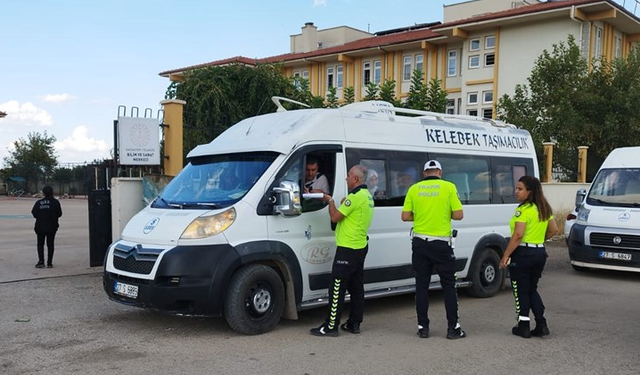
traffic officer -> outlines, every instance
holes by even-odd
[[[356,165],[349,170],[346,180],[349,192],[338,209],[331,196],[327,194],[323,194],[323,200],[328,203],[330,217],[332,222],[337,224],[335,234],[337,247],[332,268],[332,282],[328,289],[329,299],[329,311],[325,322],[318,327],[310,330],[311,334],[319,336],[330,336],[335,337],[339,335],[338,329],[346,290],[350,292],[351,306],[348,321],[340,326],[344,330],[356,334],[360,333],[360,325],[363,319],[364,295],[363,275],[364,263],[368,250],[368,231],[373,215],[374,201],[365,183],[367,172],[366,166]]]
[[[552,208],[544,196],[540,181],[534,176],[522,176],[518,181],[515,191],[516,198],[520,203],[510,221],[511,237],[500,263],[501,268],[509,267],[512,290],[516,305],[516,312],[518,323],[512,330],[512,334],[526,338],[533,336],[541,337],[550,334],[544,314],[545,307],[538,292],[538,283],[543,271],[548,256],[543,242],[555,235],[558,231],[557,225],[553,219]],[[530,330],[529,311],[533,311],[536,322],[536,329]]]
[[[456,187],[453,183],[441,179],[442,173],[441,164],[436,160],[429,160],[424,166],[424,179],[412,185],[407,192],[404,203],[401,216],[403,221],[414,221],[412,240],[412,264],[414,269],[416,281],[416,291],[415,295],[418,324],[418,330],[417,335],[421,338],[429,338],[429,324],[428,311],[429,305],[428,294],[431,277],[434,267],[436,268],[444,294],[444,298],[448,328],[446,338],[451,339],[466,338],[466,333],[462,330],[458,321],[458,301],[455,283],[455,257],[451,243],[452,237],[451,220],[463,220],[462,204],[458,196]]]

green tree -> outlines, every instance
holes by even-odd
[[[380,86],[379,96],[380,100],[385,101],[390,103],[396,107],[401,107],[401,102],[395,98],[395,94],[396,84],[395,80],[390,79],[386,78]]]
[[[548,141],[558,142],[554,151],[554,164],[575,175],[575,169],[577,162],[577,155],[573,157],[577,146],[576,133],[583,132],[586,119],[579,103],[584,99],[577,98],[584,95],[588,73],[588,61],[582,57],[573,37],[569,36],[567,43],[554,44],[552,53],[546,50],[537,58],[530,76],[527,80],[528,85],[517,85],[513,96],[504,95],[497,103],[497,118],[512,123],[529,131],[532,135],[539,160],[540,168],[544,167],[542,157],[542,143]]]
[[[353,86],[349,86],[344,88],[344,100],[345,104],[350,104],[355,102],[355,91]]]
[[[404,104],[405,108],[420,110],[425,110],[427,106],[427,88],[424,82],[423,78],[423,74],[421,70],[415,70],[412,72],[411,83],[407,98]]]
[[[379,99],[378,92],[379,94],[379,89],[378,85],[372,82],[370,82],[370,83],[366,85],[366,91],[365,96],[362,101],[366,101],[377,100]]]
[[[311,105],[313,95],[311,93],[309,87],[309,83],[308,79],[306,79],[299,77],[295,77],[292,79],[292,83],[297,90],[294,90],[292,98],[295,100],[308,105]]]
[[[263,64],[253,67],[249,67],[239,64],[224,66],[208,67],[187,72],[184,82],[170,85],[166,94],[187,102],[184,112],[184,150],[185,154],[197,145],[209,142],[232,125],[245,118],[265,113],[274,112],[276,107],[271,100],[271,96],[297,97],[297,95],[306,95],[306,92],[299,90],[292,84],[291,80],[283,76],[279,65]],[[308,98],[311,103],[315,103],[315,98]]]
[[[426,88],[426,103],[425,108],[429,111],[441,113],[446,113],[447,97],[447,91],[442,88],[441,81],[438,79],[432,78],[429,82]]]
[[[54,168],[58,163],[54,148],[54,144],[56,140],[54,135],[49,136],[45,130],[44,135],[37,132],[30,132],[26,139],[20,138],[13,143],[14,150],[9,150],[9,156],[4,159],[5,163],[8,167],[12,176],[19,176],[25,178],[26,182],[24,188],[26,192],[38,191],[38,182],[46,181],[51,177]],[[34,184],[34,189],[31,188]]]
[[[337,108],[339,107],[339,103],[337,95],[337,90],[335,86],[331,86],[330,88],[329,86],[329,94],[327,95],[326,102],[326,107],[331,108]]]

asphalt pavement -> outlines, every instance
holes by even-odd
[[[88,201],[85,197],[65,199],[60,199],[63,215],[60,219],[60,226],[55,239],[54,268],[35,269],[37,261],[36,236],[34,229],[35,220],[31,214],[31,209],[38,198],[0,196],[0,283],[65,276],[78,275],[101,272],[103,267],[89,267],[89,246]],[[45,259],[47,249],[45,245]]]

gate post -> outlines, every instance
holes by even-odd
[[[553,148],[555,144],[554,142],[543,142],[544,152],[543,150],[544,156],[544,174],[541,182],[551,182],[552,178],[552,170],[553,152]]]
[[[578,175],[577,182],[581,183],[585,183],[586,181],[587,159],[587,154],[588,146],[579,146],[578,149]]]
[[[164,137],[165,142],[164,145],[164,175],[176,176],[183,167],[183,111],[186,101],[175,99],[161,101],[160,104],[164,106],[164,120],[163,122],[166,126]]]

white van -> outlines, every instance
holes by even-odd
[[[615,149],[608,155],[596,175],[588,191],[584,189],[579,190],[576,197],[577,217],[569,236],[568,246],[571,263],[574,269],[580,271],[590,268],[640,272],[640,147],[626,147]]]
[[[182,315],[224,316],[232,328],[244,334],[257,334],[271,330],[281,318],[296,319],[299,310],[325,305],[335,247],[334,234],[326,205],[317,199],[306,200],[300,195],[307,157],[319,160],[320,171],[329,179],[335,201],[339,201],[348,194],[345,179],[350,166],[361,163],[378,174],[374,215],[369,234],[369,251],[365,265],[365,289],[367,298],[414,292],[415,282],[411,264],[410,223],[400,221],[406,188],[421,179],[425,160],[436,159],[442,163],[444,178],[456,183],[466,218],[453,224],[458,233],[455,249],[459,287],[468,286],[471,294],[480,297],[493,296],[503,286],[505,273],[497,266],[510,235],[508,224],[516,206],[514,187],[519,177],[526,174],[537,175],[538,168],[534,147],[529,133],[514,126],[486,119],[395,108],[387,102],[369,101],[348,105],[338,109],[305,109],[272,113],[243,120],[230,128],[208,144],[198,146],[187,155],[188,164],[150,205],[134,216],[125,227],[120,238],[109,247],[105,260],[104,289],[111,299],[120,303]],[[431,287],[439,288],[438,277],[434,274]],[[226,174],[231,174],[234,181],[228,184]]]

